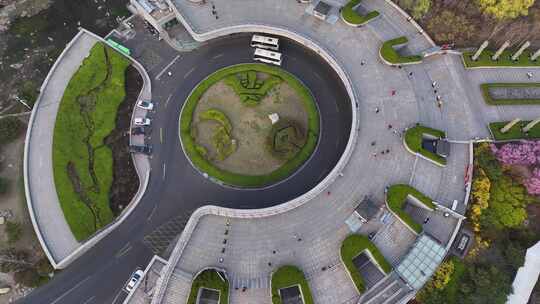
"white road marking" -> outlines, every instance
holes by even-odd
[[[130,243],[128,243],[114,255],[116,256],[114,257],[118,258],[124,255],[128,252],[129,252],[132,247],[131,247]]]
[[[96,296],[92,296],[92,297],[85,301],[83,304],[87,304],[92,301],[95,297]]]
[[[216,59],[222,57],[224,54],[221,53],[221,54],[216,55],[212,57],[212,59]]]
[[[163,143],[163,130],[164,129],[160,128],[160,143]]]
[[[157,80],[159,80],[162,75],[181,57],[182,56],[178,55],[168,64],[168,65],[164,67],[162,71],[161,70],[155,78]]]
[[[186,79],[189,75],[190,74],[195,70],[195,67],[194,67],[188,71],[184,76],[184,79]]]
[[[163,180],[165,180],[166,172],[166,165],[167,164],[163,163]]]
[[[55,304],[71,292],[77,288],[85,282],[91,278],[91,276],[88,277],[80,282],[70,289],[64,293],[54,301],[52,302],[51,303],[51,304]]]
[[[155,212],[157,208],[157,203],[153,208],[150,214],[147,218],[147,221],[150,221]]]
[[[170,94],[165,103],[165,108],[166,108],[171,98],[172,98],[173,94]]]
[[[122,293],[126,293],[125,292],[123,289],[118,293],[117,294],[113,300],[112,304],[115,304],[118,299],[118,298]]]

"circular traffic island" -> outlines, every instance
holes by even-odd
[[[228,67],[217,71],[198,84],[187,99],[180,115],[180,136],[183,149],[194,167],[204,175],[221,184],[242,188],[257,188],[269,186],[285,179],[301,167],[310,157],[317,145],[320,127],[319,113],[312,94],[299,80],[289,73],[279,68],[260,64],[242,64]]]

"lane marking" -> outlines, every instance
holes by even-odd
[[[173,94],[170,94],[165,103],[165,108],[166,108],[171,98],[172,98]]]
[[[181,57],[182,56],[178,55],[170,62],[170,63],[161,70],[155,78],[157,80],[159,80],[162,75]]]
[[[189,75],[190,74],[195,70],[195,67],[194,67],[188,71],[184,76],[183,78],[186,79]]]
[[[83,303],[83,304],[87,304],[96,298],[94,297],[96,296],[93,296],[84,302]]]
[[[117,294],[113,300],[112,304],[115,304],[121,294],[125,293],[125,292],[123,289],[118,293]]]
[[[225,54],[221,53],[217,55],[212,57],[212,59],[216,59],[221,57]]]
[[[114,257],[118,258],[124,255],[131,250],[132,246],[131,247],[130,243],[128,243],[114,255],[116,256]]]
[[[163,130],[160,126],[160,143],[163,143]]]
[[[62,294],[62,295],[55,300],[56,301],[51,302],[51,304],[54,304],[61,300],[63,298],[70,293],[75,289],[77,288],[85,282],[91,278],[91,276],[88,277],[80,282],[70,289]]]
[[[152,217],[157,209],[157,204],[155,205],[154,206],[150,214],[147,218],[147,221],[150,221]]]
[[[162,175],[163,180],[165,180],[166,172],[166,165],[167,164],[163,163],[163,177]]]

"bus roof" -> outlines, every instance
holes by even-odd
[[[279,40],[276,38],[266,36],[258,35],[253,35],[252,40],[252,42],[258,42],[272,44],[277,45]]]
[[[281,58],[281,53],[277,52],[270,51],[258,48],[256,48],[254,54],[260,56],[271,58],[276,60],[280,60]]]

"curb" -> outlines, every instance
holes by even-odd
[[[381,47],[379,49],[379,57],[384,64],[395,67],[396,66],[402,66],[418,64],[422,63],[422,60],[418,61],[409,62],[403,63],[392,63],[388,61],[385,59],[384,58],[381,52],[382,50],[382,44]]]
[[[443,168],[447,166],[443,164],[441,164],[431,159],[426,157],[420,153],[412,151],[406,143],[405,138],[405,136],[404,135],[402,141],[405,148],[408,152],[420,158],[430,162],[438,166]]]

